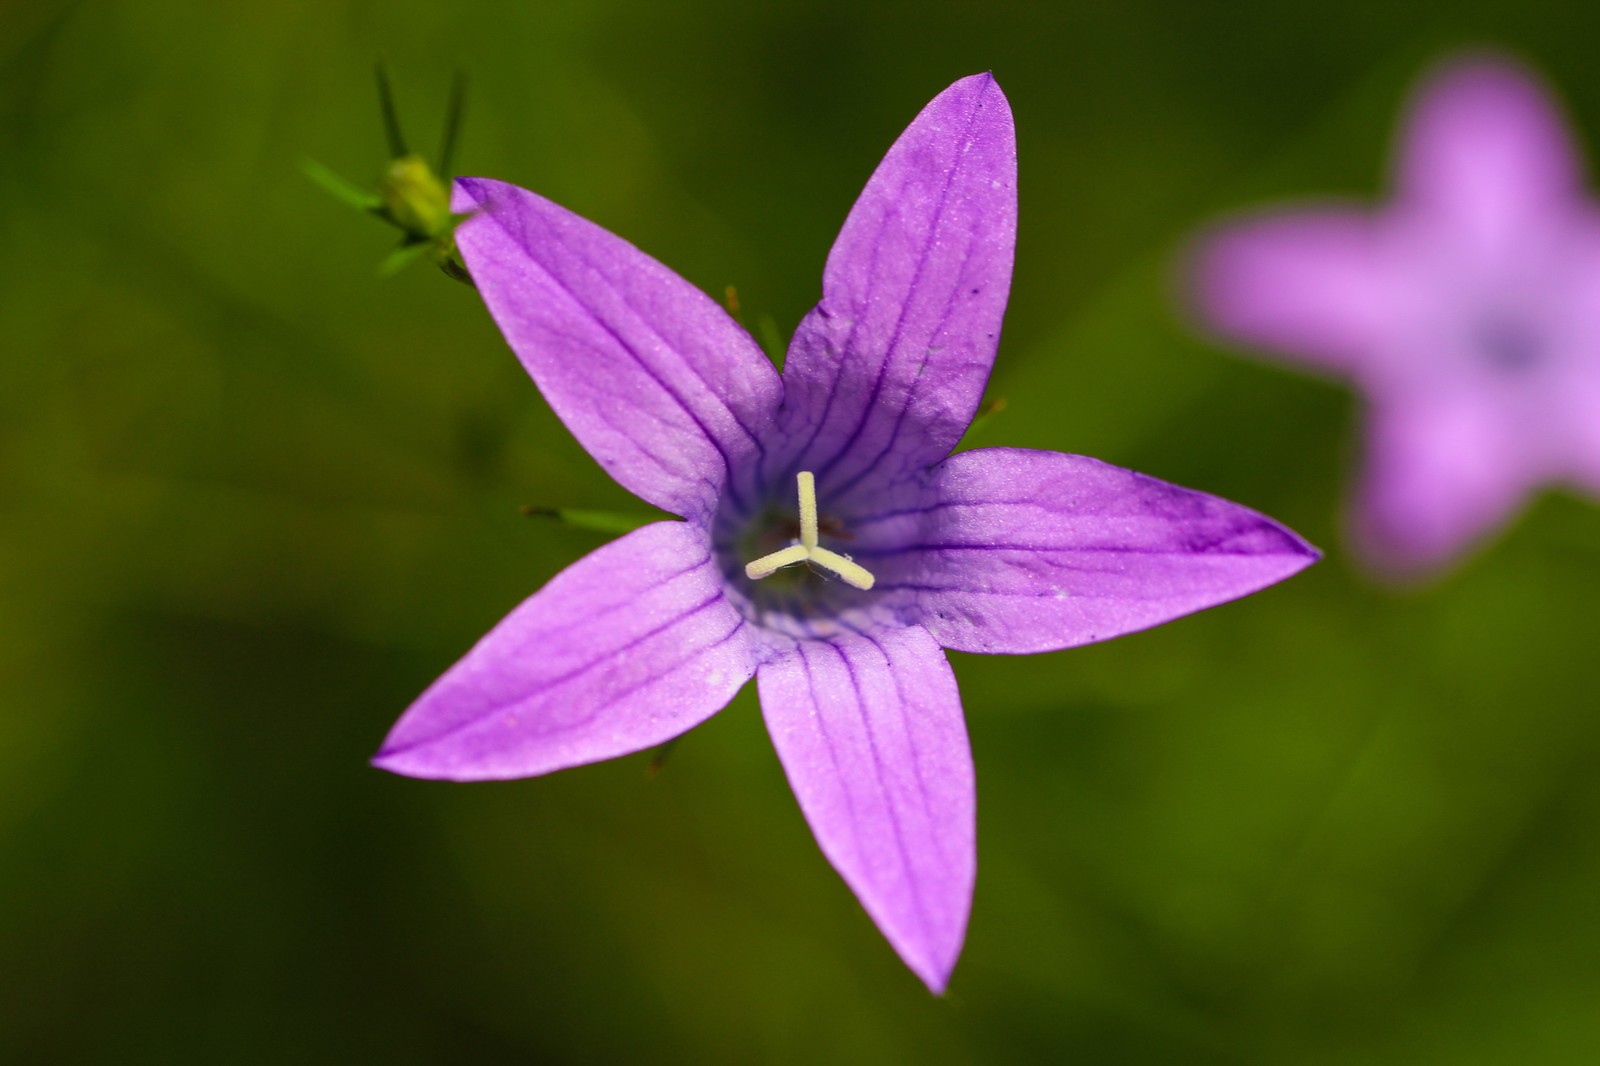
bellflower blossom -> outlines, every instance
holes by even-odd
[[[906,963],[935,991],[943,990],[964,938],[976,868],[973,769],[955,678],[942,650],[1028,654],[1105,639],[1249,593],[1306,567],[1316,553],[1284,527],[1236,505],[1078,456],[1000,447],[950,455],[976,411],[995,353],[1011,275],[1016,218],[1014,133],[1008,103],[990,75],[962,79],[933,100],[892,147],[856,203],[827,261],[821,302],[797,328],[781,377],[749,336],[705,294],[619,238],[526,190],[481,178],[458,181],[454,210],[476,212],[459,230],[459,246],[493,317],[558,416],[624,488],[685,520],[648,524],[579,560],[514,611],[406,711],[374,761],[397,774],[460,780],[526,777],[644,749],[673,738],[721,709],[753,675],[778,756],[821,848]]]
[[[1355,382],[1366,396],[1366,467],[1353,509],[1356,543],[1382,569],[1403,573],[1437,567],[1504,522],[1538,484],[1562,480],[1600,493],[1600,215],[1583,193],[1584,173],[1557,110],[1532,76],[1503,59],[1457,60],[1424,83],[1401,134],[1392,201],[1376,211],[1339,203],[1314,205],[1226,225],[1200,246],[1194,267],[1200,315],[1222,335]]]

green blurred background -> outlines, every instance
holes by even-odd
[[[171,4],[34,2],[0,5],[0,338],[0,1053],[8,1062],[1063,1061],[1086,1063],[1586,1063],[1600,1061],[1600,732],[1593,683],[1600,581],[1600,508],[1548,494],[1497,544],[1432,586],[1397,592],[1370,583],[1342,551],[1338,506],[1356,449],[1353,397],[1194,339],[1173,312],[1174,258],[1196,225],[1266,198],[1379,191],[1396,108],[1425,66],[1463,45],[1501,43],[1533,59],[1558,83],[1587,142],[1600,141],[1599,9],[1535,0],[1512,4],[860,3],[787,7],[725,2]],[[329,198],[297,170],[306,155],[366,182],[386,161],[370,67],[386,57],[412,141],[431,153],[455,67],[473,78],[458,169],[524,183],[614,229],[714,294],[735,283],[747,310],[790,328],[817,296],[822,259],[855,194],[895,135],[955,77],[992,68],[1012,101],[1020,140],[1022,226],[1011,312],[991,393],[1010,401],[981,441],[1084,452],[1271,512],[1330,551],[1316,569],[1250,599],[1105,645],[1022,660],[956,656],[979,775],[980,875],[966,950],[947,997],[935,1000],[897,959],[815,848],[764,734],[752,691],[682,742],[654,778],[643,755],[524,782],[459,786],[389,777],[365,763],[400,710],[505,612],[603,537],[519,516],[521,504],[613,508],[630,504],[558,425],[470,291],[425,265],[379,279],[392,234]]]

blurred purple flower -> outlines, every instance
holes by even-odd
[[[523,189],[477,178],[458,181],[455,210],[477,212],[459,231],[460,248],[496,322],[559,416],[611,476],[646,501],[685,518],[642,527],[577,562],[514,611],[406,711],[374,761],[397,774],[463,780],[524,777],[637,751],[674,737],[721,709],[753,674],[775,748],[821,848],[907,964],[936,992],[945,986],[964,937],[975,873],[973,769],[956,683],[942,648],[1003,654],[1054,650],[1137,630],[1259,589],[1309,565],[1316,553],[1288,530],[1244,508],[1081,457],[1011,448],[951,453],[977,408],[994,357],[1010,280],[1015,232],[1015,146],[1009,105],[988,75],[962,79],[935,99],[893,146],[855,205],[827,261],[823,300],[798,327],[781,378],[749,336],[703,293],[617,237]]]
[[[1454,62],[1424,83],[1401,136],[1393,201],[1376,211],[1337,202],[1226,225],[1201,245],[1194,265],[1198,304],[1207,323],[1228,337],[1293,357],[1316,369],[1352,379],[1367,394],[1366,468],[1353,510],[1356,543],[1377,566],[1396,573],[1437,567],[1506,520],[1536,484],[1563,480],[1600,492],[1600,215],[1583,194],[1583,171],[1556,109],[1531,74],[1492,56]]]

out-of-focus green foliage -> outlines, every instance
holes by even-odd
[[[1367,583],[1341,550],[1337,505],[1354,458],[1356,408],[1344,391],[1229,355],[1191,336],[1172,313],[1173,257],[1196,224],[1264,198],[1379,192],[1394,110],[1420,69],[1453,47],[1503,41],[1546,68],[1592,142],[1600,139],[1599,13],[1564,4],[1003,3],[754,5],[725,2],[164,4],[38,2],[0,11],[0,233],[10,254],[0,313],[0,1048],[15,1062],[986,1061],[1532,1064],[1600,1062],[1600,731],[1591,669],[1600,585],[1600,506],[1552,494],[1495,546],[1433,586],[1396,593]],[[1009,401],[981,441],[1081,452],[1225,495],[1280,517],[1330,550],[1322,565],[1261,595],[1118,642],[1024,660],[955,656],[979,770],[980,874],[968,945],[947,997],[936,1001],[900,963],[814,847],[747,695],[680,743],[653,777],[649,754],[524,782],[462,786],[397,779],[364,764],[399,711],[500,616],[605,535],[519,515],[522,505],[624,513],[637,506],[571,441],[506,349],[472,291],[424,270],[374,277],[386,238],[299,173],[302,157],[375,184],[387,155],[367,79],[381,53],[417,115],[440,114],[458,67],[475,86],[457,167],[529,185],[622,234],[714,294],[736,283],[748,322],[769,314],[786,332],[816,298],[824,255],[860,184],[918,107],[957,76],[994,69],[1017,113],[1023,217],[1013,299],[992,394]]]

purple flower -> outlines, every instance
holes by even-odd
[[[579,561],[520,606],[414,703],[389,736],[375,763],[400,774],[461,780],[523,777],[637,751],[678,735],[721,709],[753,674],[776,751],[822,850],[908,965],[936,992],[943,989],[963,942],[975,872],[973,768],[955,678],[942,650],[1027,654],[1105,639],[1249,593],[1308,566],[1316,553],[1289,531],[1250,510],[1081,457],[1007,448],[950,454],[974,415],[995,354],[1012,268],[1016,208],[1014,135],[1008,104],[992,77],[964,78],[935,99],[893,146],[855,205],[827,261],[823,300],[798,327],[781,378],[750,337],[704,294],[619,238],[527,191],[479,178],[458,181],[455,210],[478,212],[459,232],[460,247],[488,306],[517,355],[567,426],[610,474],[642,499],[685,518],[640,528]]]
[[[1201,246],[1196,263],[1197,301],[1204,319],[1228,337],[1287,355],[1358,384],[1367,397],[1366,468],[1353,510],[1356,542],[1379,567],[1398,572],[1436,567],[1508,518],[1536,484],[1564,480],[1600,492],[1600,216],[1583,194],[1583,173],[1556,110],[1532,76],[1501,59],[1478,59],[1451,64],[1423,86],[1401,137],[1393,200],[1377,211],[1336,203],[1260,217],[1225,227]]]

